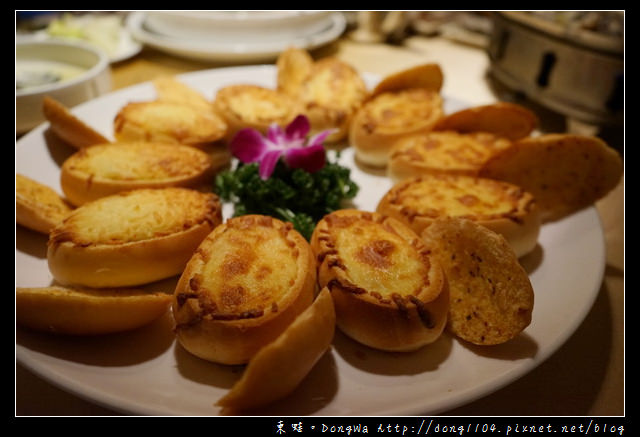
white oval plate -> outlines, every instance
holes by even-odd
[[[360,345],[337,332],[332,348],[291,396],[255,413],[261,415],[375,416],[436,414],[472,401],[499,389],[534,369],[560,347],[578,327],[593,304],[603,278],[605,254],[603,233],[597,212],[592,206],[561,221],[543,226],[537,250],[520,261],[530,274],[535,293],[535,305],[532,324],[516,339],[500,346],[481,348],[465,344],[445,334],[437,342],[413,353],[383,353]],[[171,329],[171,317],[167,315],[151,325],[133,332],[92,338],[67,338],[35,333],[16,328],[16,359],[41,377],[71,393],[117,411],[135,415],[217,415],[220,411],[213,405],[240,377],[243,368],[212,364],[190,355],[175,342]],[[43,124],[20,139],[16,146],[16,171],[59,190],[59,167],[74,150],[54,139]],[[53,281],[46,263],[46,237],[16,226],[16,286],[47,286]],[[153,99],[156,93],[149,82],[108,94],[73,109],[76,115],[110,138],[114,114],[129,101]],[[269,65],[210,70],[182,75],[181,79],[210,98],[224,85],[242,82],[274,87],[276,67]],[[340,161],[352,169],[352,176],[361,188],[354,205],[365,210],[374,210],[378,201],[391,185],[384,175],[367,173],[354,164],[352,149],[345,149]],[[445,99],[447,112],[465,107],[465,102]],[[158,285],[170,291],[175,283],[174,278]],[[376,77],[364,75],[370,85],[375,84]]]

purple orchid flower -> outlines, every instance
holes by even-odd
[[[291,168],[300,168],[312,173],[324,167],[326,158],[323,142],[332,131],[327,129],[315,135],[306,142],[307,136],[311,127],[308,118],[303,115],[298,115],[284,130],[279,125],[273,124],[269,127],[265,138],[258,130],[250,128],[242,129],[235,135],[230,144],[231,153],[244,163],[259,162],[259,174],[262,179],[268,179],[273,172],[279,159],[283,158],[285,163]]]

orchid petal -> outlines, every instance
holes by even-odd
[[[269,148],[269,145],[258,131],[254,129],[247,128],[239,131],[237,133],[233,138],[229,145],[231,153],[241,161],[245,163],[250,163],[260,161]]]
[[[296,146],[302,145],[302,141],[306,138],[311,128],[310,123],[307,117],[303,115],[299,115],[286,127],[285,131],[286,141],[298,143]]]
[[[308,147],[315,146],[324,142],[327,137],[337,131],[337,129],[330,129],[319,132],[310,139],[308,143]]]
[[[284,159],[288,166],[292,168],[300,168],[310,173],[316,172],[317,171],[324,167],[326,160],[326,154],[322,144],[316,144],[316,145],[305,147],[287,149],[284,153]]]
[[[267,152],[263,155],[259,165],[259,174],[261,179],[265,180],[269,178],[272,174],[283,151],[277,150],[273,150]]]
[[[271,143],[276,144],[284,144],[286,140],[285,132],[278,124],[274,123],[268,127],[267,134],[267,138]]]

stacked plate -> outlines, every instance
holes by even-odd
[[[229,62],[253,62],[274,60],[281,51],[292,45],[309,50],[331,42],[340,36],[346,27],[346,21],[342,13],[325,11],[166,11],[164,12],[132,12],[127,19],[127,28],[136,39],[157,49],[182,57],[199,60]]]

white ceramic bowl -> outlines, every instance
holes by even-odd
[[[42,99],[47,95],[59,101],[67,107],[71,107],[96,97],[111,90],[111,75],[108,56],[101,50],[81,43],[54,41],[16,41],[16,134],[24,133],[45,121],[42,111]],[[18,83],[24,84],[28,69],[30,79],[44,71],[55,72],[54,76],[58,74],[57,68],[63,66],[80,70],[72,77],[25,87],[18,87]],[[44,82],[34,78],[33,83]]]
[[[294,38],[303,35],[311,35],[325,28],[331,16],[331,11],[170,11],[148,12],[144,25],[148,30],[157,34],[176,39],[216,41],[224,41],[238,43],[255,41],[257,36],[262,42]]]

